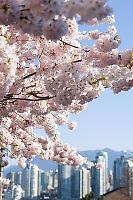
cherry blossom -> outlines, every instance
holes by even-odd
[[[2,183],[4,185],[9,185],[10,184],[10,180],[8,179],[7,179],[0,177],[0,185]]]
[[[68,127],[70,130],[74,130],[76,127],[77,123],[75,121],[71,121],[73,122],[69,123]]]
[[[0,60],[0,121],[1,125],[0,134],[0,144],[1,150],[6,149],[10,150],[9,157],[17,159],[20,167],[26,167],[25,160],[30,161],[37,156],[41,159],[47,160],[50,159],[60,164],[69,164],[74,166],[75,168],[83,164],[89,165],[86,159],[77,154],[77,150],[72,147],[68,144],[64,144],[60,137],[58,128],[68,123],[69,117],[71,121],[70,113],[78,114],[86,108],[88,103],[98,97],[107,88],[113,89],[114,94],[131,89],[133,85],[133,49],[127,49],[123,51],[118,51],[121,40],[115,27],[110,24],[115,21],[114,16],[111,16],[112,10],[107,4],[106,0],[40,0],[0,0]],[[96,29],[81,33],[78,29],[78,24],[86,23],[90,26],[103,23],[109,23],[109,27],[105,30],[101,31]],[[68,126],[69,130],[74,130],[76,126],[76,122],[70,122]],[[44,137],[41,137],[36,134],[36,129],[40,129],[44,131]],[[82,48],[80,40],[88,39],[86,46]],[[89,48],[89,42],[93,39],[93,44]],[[75,17],[79,17],[76,21]]]
[[[80,23],[90,23],[96,19],[95,23],[99,23],[110,14],[112,13],[112,9],[106,4],[106,0],[79,0],[31,0],[12,0],[14,1],[8,0],[0,0],[0,24],[10,25],[12,24],[18,29],[22,29],[24,32],[36,35],[45,35],[46,39],[57,40],[68,32],[68,25],[67,20],[71,19],[77,16],[81,16]]]
[[[25,168],[26,167],[25,158],[23,157],[22,156],[19,160],[18,164],[21,168]]]

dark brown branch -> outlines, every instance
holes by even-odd
[[[40,91],[32,91],[28,93],[28,95],[32,95],[38,98],[41,98],[36,95],[38,94],[44,94]]]
[[[78,49],[79,47],[73,45],[66,42],[61,39],[59,40],[65,45],[67,45]]]
[[[11,99],[6,98],[1,101],[0,102],[3,102],[9,100],[16,100],[29,101],[35,101],[48,100],[54,98],[55,96],[50,97],[48,96],[44,97],[38,97],[38,99],[34,99],[20,98],[15,97],[9,98]]]
[[[82,61],[82,59],[78,59],[80,60],[72,61],[71,64],[77,63]]]
[[[36,84],[33,85],[25,87],[22,88],[22,92],[24,89],[28,89],[36,86]]]
[[[34,72],[28,75],[23,78],[24,79],[28,78],[36,74],[36,72]]]
[[[46,97],[42,97],[35,94],[30,94],[39,99],[45,100],[43,99]]]
[[[24,8],[26,9],[19,10],[23,12],[24,11],[29,11],[31,9],[28,8]]]
[[[76,46],[68,43],[64,41],[61,39],[59,40],[65,45],[71,46],[71,47],[79,49],[80,48]],[[89,52],[91,50],[81,49],[85,52]]]

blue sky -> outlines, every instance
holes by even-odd
[[[124,150],[128,149],[133,150],[133,89],[127,92],[123,92],[117,95],[113,94],[113,91],[107,90],[97,99],[89,103],[87,109],[78,115],[72,115],[71,118],[77,121],[78,125],[75,131],[71,132],[65,127],[61,128],[61,136],[64,141],[70,144],[80,150],[99,149],[107,147],[111,148],[115,150],[119,150],[123,149]],[[109,4],[114,10],[116,21],[115,25],[116,25],[118,31],[117,33],[121,36],[122,42],[121,47],[120,45],[120,50],[124,50],[124,49],[133,47],[133,10],[132,12],[133,4],[133,0],[128,0],[124,1],[120,0],[109,0]],[[90,27],[84,26],[80,27],[80,29],[85,30],[91,30]]]

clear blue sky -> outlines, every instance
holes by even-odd
[[[115,96],[112,91],[106,90],[99,98],[88,104],[87,109],[78,115],[72,115],[72,119],[76,120],[78,122],[78,126],[74,132],[69,131],[66,127],[61,128],[62,133],[61,134],[62,139],[66,142],[76,147],[80,150],[99,149],[107,147],[111,148],[115,150],[128,149],[133,150],[133,89],[127,92],[123,92]],[[110,6],[114,9],[115,19],[116,17],[116,25],[118,32],[122,39],[122,43],[119,50],[124,50],[124,49],[133,47],[133,0],[110,0],[109,2]],[[91,30],[87,26],[83,26],[81,30]]]

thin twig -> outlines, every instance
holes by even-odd
[[[82,59],[78,59],[80,60],[72,61],[71,64],[72,64],[80,62],[82,62]]]
[[[34,72],[28,75],[23,78],[24,79],[28,78],[36,74],[36,72]]]
[[[79,49],[77,48],[80,48],[76,46],[68,43],[64,41],[61,39],[59,40],[65,45],[71,46],[71,47]],[[82,49],[83,51],[88,52],[91,50]]]
[[[28,89],[36,86],[36,84],[33,85],[25,87],[22,88],[22,93],[24,89]]]
[[[44,49],[45,48],[43,48],[41,53],[39,57],[40,60],[41,57],[43,53]]]

